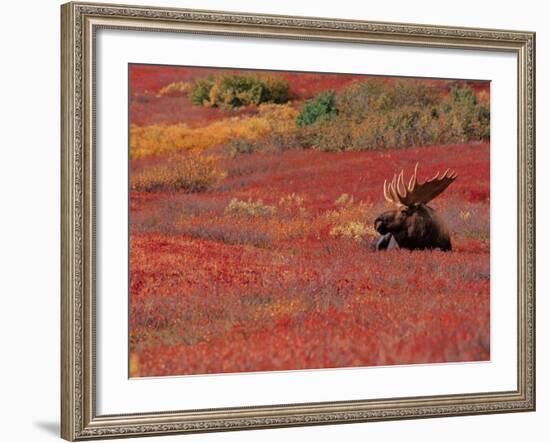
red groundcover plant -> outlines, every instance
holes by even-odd
[[[270,72],[134,65],[130,67],[130,325],[130,373],[132,377],[476,361],[490,359],[490,152],[488,136],[489,83],[457,81],[380,78],[352,75]],[[383,195],[383,183],[403,168],[409,175],[419,161],[422,180],[450,167],[459,177],[430,204],[449,227],[453,251],[399,249],[375,252],[373,245],[379,235],[373,227],[377,215],[391,207]]]

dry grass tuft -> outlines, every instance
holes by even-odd
[[[190,193],[197,192],[202,192],[206,190],[211,186],[223,179],[226,175],[225,171],[221,168],[218,157],[211,155],[208,156],[196,153],[187,153],[189,154],[171,160],[162,164],[162,166],[151,167],[132,175],[131,188],[136,191],[151,192],[181,191]]]

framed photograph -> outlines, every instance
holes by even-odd
[[[531,32],[83,3],[63,4],[62,13],[62,438],[74,440],[528,411],[535,410],[535,35]]]

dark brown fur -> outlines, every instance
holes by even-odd
[[[408,207],[403,207],[398,209],[385,212],[378,216],[375,221],[375,228],[382,236],[377,242],[375,246],[377,250],[400,248],[412,250],[423,249],[439,249],[443,251],[451,251],[452,247],[448,228],[444,222],[433,209],[426,205],[421,204]]]

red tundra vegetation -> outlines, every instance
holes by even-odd
[[[199,151],[177,149],[131,159],[130,182],[130,375],[134,377],[430,363],[477,361],[490,359],[490,235],[489,142],[482,140],[465,140],[460,143],[329,152],[314,148],[273,149],[271,141],[264,150],[256,143],[244,152],[223,145]],[[373,228],[374,218],[389,207],[382,194],[382,182],[404,167],[407,176],[420,161],[419,175],[425,178],[449,167],[458,173],[458,179],[430,204],[449,225],[453,246],[452,252],[395,250],[376,252],[372,246],[378,235]],[[156,94],[167,84],[207,75],[211,69],[184,74],[181,68],[150,67],[130,74],[133,94],[152,90]],[[352,79],[332,75],[307,91],[312,74],[291,73],[286,76],[303,101],[327,89],[342,90]],[[246,120],[242,110],[195,106],[186,95],[180,96],[190,120],[203,127],[237,113]],[[148,97],[149,102],[167,100],[162,94]],[[142,126],[147,118],[141,117],[131,123]],[[487,94],[489,89],[477,86],[471,89]],[[146,107],[131,111],[143,114]]]

